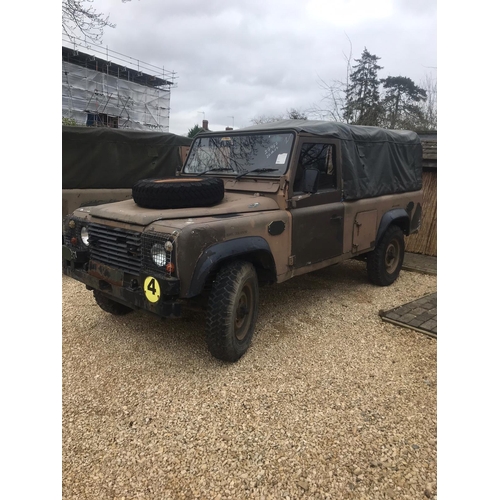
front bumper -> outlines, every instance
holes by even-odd
[[[180,288],[180,281],[176,278],[163,278],[140,272],[140,276],[133,276],[121,271],[89,260],[88,251],[76,251],[63,245],[63,273],[68,276],[85,284],[89,290],[99,290],[115,301],[134,309],[143,309],[163,317],[181,317],[181,303],[177,298]],[[150,282],[152,277],[155,281],[155,285],[159,287],[159,299],[153,302],[147,298],[145,291],[145,283]]]

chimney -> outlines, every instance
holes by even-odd
[[[208,127],[208,120],[205,120],[205,118],[202,122],[202,128],[207,131],[209,130]]]

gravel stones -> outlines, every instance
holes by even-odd
[[[225,364],[211,357],[204,343],[204,314],[191,313],[181,320],[165,321],[145,312],[135,312],[125,317],[110,316],[102,311],[82,284],[63,276],[63,499],[130,499],[341,498],[434,498],[436,494],[436,341],[420,333],[381,321],[379,313],[436,291],[436,276],[402,271],[399,279],[390,287],[379,288],[368,283],[364,264],[352,261],[260,290],[260,314],[253,345],[237,364]]]

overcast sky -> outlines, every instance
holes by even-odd
[[[262,0],[184,0],[176,2],[161,0],[132,0],[124,4],[119,0],[93,0],[96,11],[109,14],[115,28],[105,28],[102,44],[112,50],[175,72],[177,86],[172,90],[171,101],[170,132],[184,135],[204,118],[208,120],[210,129],[219,131],[227,126],[242,127],[250,125],[252,118],[262,115],[280,115],[293,108],[306,112],[315,107],[325,107],[320,80],[327,82],[345,78],[346,68],[345,54],[349,54],[351,41],[353,58],[359,58],[364,48],[381,58],[379,64],[384,67],[379,76],[407,76],[420,85],[428,74],[435,79],[437,73],[436,0],[312,0],[306,1]]]

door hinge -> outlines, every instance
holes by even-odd
[[[288,266],[293,266],[295,261],[295,256],[293,255],[288,257]]]

